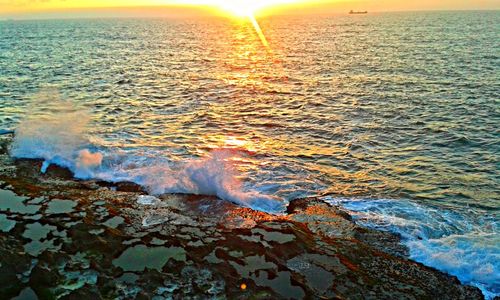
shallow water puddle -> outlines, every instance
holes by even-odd
[[[296,257],[292,259],[287,262],[287,266],[292,270],[301,274],[305,277],[308,283],[311,287],[319,292],[324,293],[331,287],[333,283],[334,277],[331,273],[320,267],[307,261],[306,254],[302,257]]]
[[[0,231],[4,232],[8,232],[14,228],[16,223],[14,220],[10,220],[6,215],[0,214]]]
[[[46,225],[42,225],[39,223],[32,223],[34,224],[30,224],[26,225],[26,229],[23,234],[22,236],[26,238],[30,239],[34,241],[36,240],[40,240],[46,238],[49,233],[54,230],[56,230],[56,226]]]
[[[117,216],[116,216],[112,218],[103,223],[103,225],[107,226],[107,227],[116,229],[119,225],[123,224],[125,219],[121,217]]]
[[[113,265],[121,268],[125,271],[143,271],[146,269],[154,269],[161,271],[164,265],[171,259],[182,262],[186,260],[186,252],[183,248],[177,247],[148,247],[144,245],[139,245],[126,249],[118,258],[113,261]]]
[[[12,213],[25,214],[29,215],[36,214],[39,210],[41,206],[40,205],[24,204],[29,198],[16,195],[16,194],[11,191],[7,190],[0,190],[0,211],[4,211]]]
[[[291,234],[285,234],[280,232],[274,231],[276,232],[270,232],[262,229],[256,228],[258,229],[252,229],[251,232],[255,234],[259,234],[263,236],[264,240],[265,240],[269,242],[276,242],[280,244],[284,244],[292,241],[295,240],[295,236]]]
[[[71,200],[63,200],[55,199],[50,201],[46,210],[46,213],[51,214],[61,214],[70,213],[74,211],[74,209],[77,205],[77,203]]]
[[[244,259],[245,265],[241,265],[233,261],[229,262],[237,271],[243,278],[248,278],[257,271],[260,270],[271,269],[275,269],[278,267],[274,263],[266,261],[265,256],[249,256]]]
[[[24,250],[29,254],[33,256],[37,256],[44,251],[50,249],[57,250],[61,247],[60,245],[56,246],[54,243],[56,239],[49,239],[45,240],[50,234],[54,236],[66,236],[65,232],[58,232],[56,226],[46,225],[42,225],[39,223],[35,223],[31,224],[27,224],[24,232],[22,236],[31,240],[32,241],[24,245]]]
[[[305,295],[304,291],[301,287],[292,285],[291,282],[291,273],[286,271],[277,273],[276,276],[269,276],[269,273],[265,271],[257,271],[256,275],[252,275],[251,278],[258,286],[262,286],[269,287],[279,294],[288,299],[303,299]]]
[[[274,263],[266,260],[265,256],[249,256],[243,259],[245,264],[241,265],[232,261],[229,262],[236,270],[242,278],[252,279],[258,286],[268,287],[276,292],[286,298],[296,299],[301,299],[305,294],[301,287],[291,285],[291,276],[290,272],[278,272],[278,266]],[[271,271],[275,276],[269,276]]]

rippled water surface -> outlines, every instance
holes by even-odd
[[[92,151],[103,154],[102,165],[85,171],[85,176],[139,181],[156,193],[169,192],[210,193],[263,210],[279,211],[280,207],[265,203],[316,195],[344,205],[368,225],[397,231],[406,236],[413,258],[456,275],[464,282],[473,283],[492,295],[500,294],[500,260],[498,218],[500,194],[500,58],[500,12],[443,13],[404,13],[298,18],[275,17],[259,20],[271,48],[264,48],[249,22],[210,18],[194,20],[104,20],[12,21],[0,23],[0,129],[16,129],[24,114],[46,113],[59,98],[72,101],[80,110],[87,110],[91,125],[85,135],[91,138]],[[240,182],[244,185],[235,191],[232,187]],[[64,124],[71,128],[71,118]],[[37,156],[49,160],[45,153]]]

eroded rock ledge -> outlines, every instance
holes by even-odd
[[[167,195],[157,198],[147,196],[141,188],[131,183],[110,184],[105,182],[73,180],[70,171],[52,166],[45,175],[39,173],[41,162],[32,160],[12,160],[6,151],[7,147],[0,146],[0,294],[2,299],[22,295],[48,299],[182,299],[186,298],[271,299],[281,298],[346,299],[483,299],[482,294],[477,288],[461,285],[456,278],[406,259],[406,249],[400,245],[397,236],[360,227],[353,222],[348,214],[317,199],[300,199],[291,202],[285,215],[272,215],[237,206],[213,197],[186,195]]]

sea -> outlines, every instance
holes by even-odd
[[[490,300],[500,294],[500,12],[496,11],[370,13],[365,15],[291,16],[271,16],[257,19],[269,45],[263,43],[249,20],[212,17],[199,18],[20,20],[0,21],[0,132],[16,131],[10,155],[21,158],[39,158],[45,160],[42,173],[51,163],[70,168],[77,178],[135,182],[145,187],[150,194],[179,193],[212,195],[251,208],[276,214],[284,214],[287,203],[296,198],[318,197],[349,212],[357,222],[366,226],[399,234],[412,259],[458,277],[462,283],[478,286]]]

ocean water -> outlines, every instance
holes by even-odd
[[[271,47],[264,47],[249,22],[217,18],[179,20],[159,19],[119,19],[12,21],[0,22],[0,130],[16,130],[16,138],[11,150],[13,156],[45,159],[43,171],[52,163],[71,168],[77,178],[98,178],[113,181],[129,180],[142,184],[151,194],[172,193],[209,194],[263,211],[281,213],[289,200],[303,197],[318,196],[351,212],[358,221],[368,226],[400,233],[413,259],[459,277],[462,282],[480,287],[489,299],[500,294],[500,239],[499,218],[500,194],[500,12],[421,12],[319,17],[268,17],[259,21]]]

